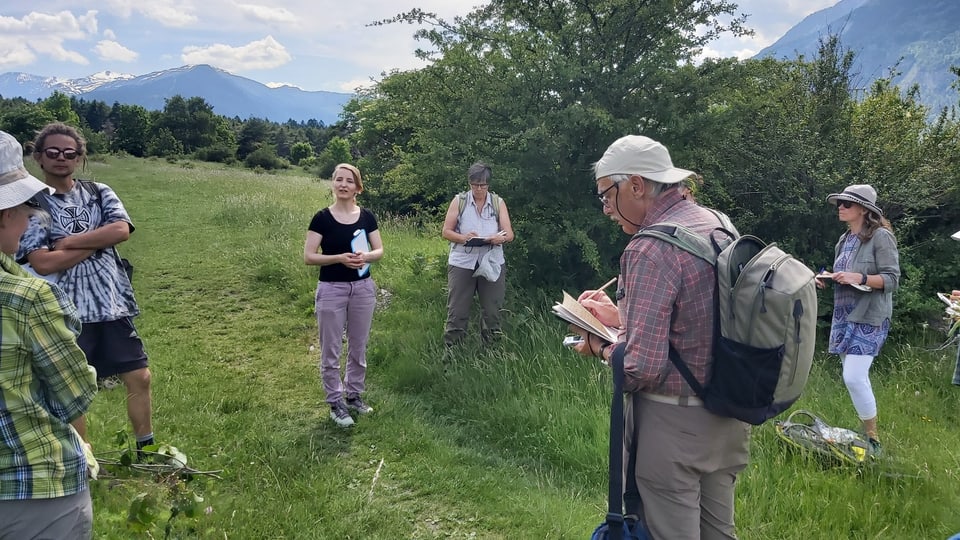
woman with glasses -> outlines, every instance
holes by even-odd
[[[459,193],[449,204],[442,230],[442,237],[450,242],[448,261],[448,315],[445,327],[444,344],[448,348],[461,343],[465,337],[470,316],[470,308],[475,293],[479,298],[482,314],[481,335],[485,343],[494,341],[502,334],[500,317],[505,295],[505,262],[502,245],[515,239],[505,201],[488,189],[492,174],[490,166],[477,161],[468,170],[469,191]]]
[[[842,193],[829,195],[826,200],[831,204],[836,204],[839,220],[846,223],[848,230],[842,234],[835,248],[835,259],[832,272],[821,272],[816,279],[817,288],[824,288],[830,279],[837,285],[834,291],[834,306],[828,352],[840,355],[844,381],[874,452],[878,452],[880,448],[877,426],[877,405],[869,377],[869,369],[888,335],[893,307],[892,293],[898,286],[900,274],[898,250],[891,226],[876,203],[878,193],[869,185],[850,185]]]

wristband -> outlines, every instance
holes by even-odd
[[[599,347],[599,358],[602,360],[606,360],[604,355],[606,348],[607,348],[612,344],[608,343],[605,343]]]
[[[867,281],[867,274],[863,273],[862,275],[862,279],[861,280],[860,285],[866,285]]]

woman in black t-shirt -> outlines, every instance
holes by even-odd
[[[334,203],[316,214],[310,222],[304,246],[304,263],[321,267],[315,300],[321,350],[319,366],[327,403],[331,406],[330,418],[339,426],[348,427],[354,424],[350,411],[360,414],[370,413],[373,409],[362,400],[361,395],[365,389],[366,358],[365,353],[375,305],[376,286],[370,275],[370,263],[379,260],[383,255],[383,248],[376,218],[370,211],[357,205],[355,196],[363,191],[362,178],[359,170],[350,164],[339,164],[334,171],[332,181]],[[340,377],[340,356],[345,326],[347,335],[348,351],[344,379]]]

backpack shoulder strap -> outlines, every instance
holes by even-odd
[[[466,206],[466,200],[467,192],[464,191],[457,194],[458,208],[458,221],[462,216]]]
[[[634,239],[641,236],[656,238],[671,244],[707,262],[712,265],[716,265],[718,251],[708,239],[684,226],[673,223],[665,222],[651,225],[642,229],[634,235]]]
[[[92,181],[81,179],[74,180],[89,194],[100,204],[101,202],[101,195],[100,190],[96,183]]]
[[[491,192],[493,209],[495,217],[497,221],[498,227],[500,222],[499,217],[500,219],[500,198],[495,192]]]

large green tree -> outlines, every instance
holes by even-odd
[[[385,22],[423,22],[432,25],[417,34],[432,50],[418,53],[433,64],[417,72],[389,74],[375,91],[376,105],[354,104],[349,116],[359,134],[355,141],[364,158],[363,165],[384,179],[377,203],[400,212],[429,207],[441,214],[454,193],[465,188],[465,169],[478,158],[494,166],[494,187],[507,201],[519,241],[511,247],[513,276],[522,280],[574,279],[584,285],[613,270],[610,260],[620,239],[601,215],[592,193],[591,166],[608,144],[621,135],[638,132],[676,144],[682,134],[670,129],[696,101],[676,73],[722,31],[744,32],[732,1],[660,1],[598,0],[593,2],[496,0],[451,23],[416,9]],[[556,261],[562,272],[544,272],[540,260]]]

